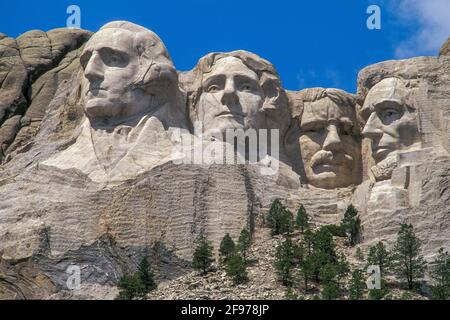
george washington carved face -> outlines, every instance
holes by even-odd
[[[160,39],[152,32],[144,28],[128,23],[110,23],[93,35],[86,45],[80,57],[80,61],[84,71],[82,82],[82,95],[85,111],[90,119],[106,119],[125,118],[152,111],[167,102],[175,86],[177,79],[176,74],[165,48]]]

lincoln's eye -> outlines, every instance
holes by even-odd
[[[212,93],[220,91],[220,87],[218,85],[214,84],[212,85],[210,85],[207,90],[208,92]]]

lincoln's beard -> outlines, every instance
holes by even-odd
[[[392,152],[387,158],[378,163],[374,166],[371,169],[372,172],[376,181],[381,181],[391,179],[393,170],[397,167],[398,163],[398,161],[397,152]]]

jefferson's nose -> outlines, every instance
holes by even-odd
[[[370,116],[362,132],[363,136],[371,139],[375,139],[383,134],[382,130],[381,129],[381,124],[380,120],[375,112],[373,112]]]
[[[221,100],[222,105],[228,105],[226,106],[237,104],[238,102],[238,97],[236,93],[236,90],[234,80],[230,78],[226,80],[225,86]]]
[[[341,148],[342,142],[339,136],[339,134],[336,125],[329,125],[328,128],[328,132],[325,140],[323,144],[323,149],[327,151],[337,150]]]
[[[90,81],[100,80],[104,78],[103,64],[99,55],[97,52],[93,52],[88,62],[84,71],[84,74],[86,78]]]

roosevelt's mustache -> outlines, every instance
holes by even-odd
[[[353,157],[350,156],[341,152],[335,152],[323,150],[321,150],[315,154],[314,155],[311,159],[311,167],[314,167],[322,164],[345,165],[351,166],[349,165],[351,165],[353,161]]]

